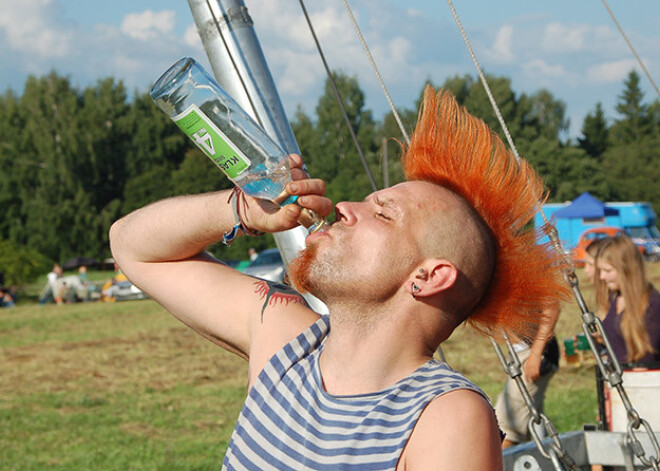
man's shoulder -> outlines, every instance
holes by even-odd
[[[424,410],[413,431],[405,451],[405,469],[419,469],[433,464],[439,469],[474,469],[497,470],[501,469],[500,435],[493,409],[487,399],[475,390],[467,389],[458,389],[433,399]]]
[[[425,409],[420,419],[428,421],[441,420],[446,423],[452,420],[459,422],[469,422],[474,419],[478,419],[483,417],[492,413],[492,407],[486,398],[477,391],[470,389],[457,389],[440,396],[431,401]]]

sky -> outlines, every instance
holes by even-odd
[[[21,95],[28,75],[40,77],[52,71],[69,78],[74,87],[94,86],[99,79],[112,77],[123,82],[129,90],[147,91],[156,79],[181,56],[195,56],[204,66],[208,64],[187,0],[0,0],[0,94],[9,90]],[[516,0],[453,0],[481,67],[491,74],[510,77],[515,92],[531,94],[543,88],[565,103],[571,125],[568,137],[579,137],[584,117],[601,101],[608,119],[617,119],[615,106],[626,76],[634,67],[642,76],[641,84],[647,103],[658,97],[600,0],[554,0],[550,1]],[[439,86],[447,77],[476,73],[447,3],[441,0],[348,0],[396,107],[412,108],[426,79]],[[312,116],[327,77],[297,0],[245,0],[289,120],[299,105]],[[366,96],[366,105],[378,120],[388,111],[387,102],[361,46],[341,0],[306,0],[306,5],[330,67],[356,77]],[[657,84],[660,79],[660,0],[609,0],[608,3]]]

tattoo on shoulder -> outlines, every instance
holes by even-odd
[[[308,307],[308,305],[302,295],[289,286],[283,284],[262,280],[254,281],[255,291],[264,301],[261,312],[261,318],[262,324],[265,310],[269,306],[273,306],[277,304],[283,304],[288,305],[290,302],[303,304]]]

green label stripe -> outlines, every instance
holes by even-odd
[[[238,176],[250,166],[250,161],[204,113],[197,106],[193,104],[182,113],[172,119],[182,131],[192,139],[195,143],[231,180]]]

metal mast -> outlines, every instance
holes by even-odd
[[[254,29],[252,20],[245,5],[242,0],[187,0],[216,79],[223,88],[289,153],[300,153],[299,148],[292,131]],[[304,246],[304,240],[308,230],[300,226],[288,231],[274,234],[276,243],[287,265]],[[327,307],[318,299],[310,295],[304,296],[314,310],[321,313],[327,313]]]

